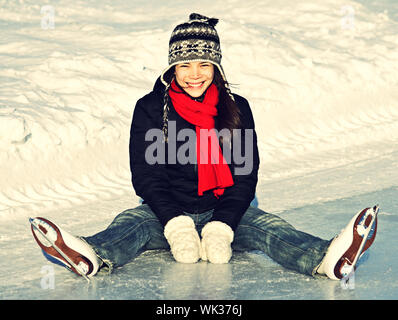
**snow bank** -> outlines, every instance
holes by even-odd
[[[183,0],[165,4],[161,1],[134,1],[134,4],[122,1],[59,1],[54,5],[32,1],[4,1],[0,2],[0,27],[2,35],[0,42],[0,175],[0,217],[5,219],[51,208],[81,203],[88,199],[105,198],[131,191],[128,163],[128,140],[131,118],[136,100],[149,91],[167,62],[168,39],[175,24],[186,20],[191,11],[220,18],[218,27],[223,53],[223,66],[235,92],[244,95],[251,104],[255,118],[262,163],[259,187],[264,184],[318,170],[331,168],[374,156],[376,145],[378,155],[397,151],[398,127],[398,40],[397,5],[388,1],[388,10],[372,7],[365,1],[330,0],[321,2],[285,0],[277,3],[273,1],[204,1],[189,8]]]

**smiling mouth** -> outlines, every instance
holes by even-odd
[[[190,89],[191,88],[201,88],[203,85],[205,81],[201,81],[203,82],[193,83],[189,83],[189,82],[187,83]]]

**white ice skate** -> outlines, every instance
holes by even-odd
[[[330,279],[339,280],[347,276],[353,271],[355,271],[356,265],[360,257],[371,245],[375,239],[377,228],[377,216],[379,209],[378,205],[371,208],[367,208],[357,213],[340,233],[337,237],[335,237],[330,245],[326,254],[317,272],[321,274],[326,274]]]
[[[47,219],[39,217],[29,219],[33,235],[38,244],[41,248],[44,256],[51,262],[63,266],[79,275],[83,276],[87,280],[98,272],[100,264],[100,260],[97,256],[92,248],[84,241],[63,230]]]

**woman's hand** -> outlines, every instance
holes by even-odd
[[[188,216],[180,215],[168,221],[164,229],[164,234],[170,246],[171,251],[174,257],[177,262],[186,263],[196,263],[200,258],[200,248],[201,244],[199,236],[194,223],[193,219]]]
[[[201,259],[210,261],[212,263],[220,264],[224,263],[228,263],[232,255],[231,243],[232,243],[234,237],[234,233],[232,229],[226,224],[222,222],[218,221],[211,221],[204,226],[201,233],[202,237],[201,246]]]

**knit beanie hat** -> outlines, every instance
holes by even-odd
[[[161,76],[161,80],[166,86],[170,84],[164,79],[164,75],[175,65],[182,63],[197,61],[205,61],[213,63],[219,70],[225,81],[226,81],[225,75],[221,65],[221,56],[220,41],[215,27],[219,20],[215,18],[209,18],[193,12],[189,17],[189,21],[178,25],[173,30],[169,43],[169,50],[168,61],[169,65],[163,72]]]

